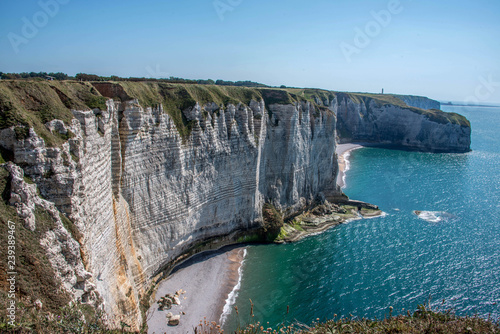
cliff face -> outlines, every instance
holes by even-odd
[[[336,113],[338,119],[337,128],[341,142],[348,142],[353,141],[374,143],[399,148],[433,152],[470,152],[470,139],[471,131],[470,124],[466,119],[459,115],[451,113],[446,113],[434,109],[426,111],[419,109],[398,105],[383,103],[370,98],[356,100],[340,95],[338,100],[334,102],[332,108]]]
[[[1,130],[2,146],[13,153],[15,164],[21,165],[39,187],[43,197],[51,201],[74,222],[83,235],[80,242],[83,259],[109,314],[124,316],[136,329],[142,322],[139,305],[157,274],[180,257],[207,247],[204,243],[210,241],[216,246],[237,241],[244,231],[260,229],[262,222],[262,205],[268,201],[286,213],[296,212],[312,202],[318,194],[336,195],[335,116],[329,110],[320,110],[309,102],[265,105],[264,101],[251,100],[249,104],[228,104],[224,110],[213,102],[184,109],[183,118],[192,127],[189,136],[181,137],[172,118],[160,107],[144,109],[136,100],[121,102],[108,100],[106,110],[73,110],[73,120],[67,125],[58,120],[45,124],[53,133],[74,134],[60,147],[47,147],[44,140],[31,130],[24,139],[16,139],[13,127]]]
[[[426,97],[419,96],[405,95],[395,95],[393,96],[399,99],[409,106],[426,110],[431,109],[436,109],[440,110],[441,106],[440,102],[430,99]]]
[[[335,190],[336,161],[332,149],[335,145],[335,116],[326,112],[313,117],[314,107],[308,103],[293,105],[269,105],[270,117],[263,102],[252,101],[249,105],[229,105],[227,109],[216,112],[212,103],[202,107],[198,105],[184,113],[190,121],[194,121],[193,129],[188,140],[183,143],[171,119],[159,109],[145,111],[135,103],[126,103],[120,126],[120,156],[114,159],[121,160],[120,180],[115,170],[114,190],[121,198],[123,211],[127,213],[132,232],[130,237],[136,246],[135,254],[141,265],[139,285],[147,286],[154,275],[167,264],[204,241],[219,237],[232,241],[231,234],[261,227],[263,202],[271,202],[284,211],[296,211],[312,201],[318,192]],[[206,112],[206,118],[201,115]]]
[[[0,107],[6,116],[0,133],[0,145],[14,163],[22,167],[38,186],[42,195],[73,221],[80,233],[78,239],[82,262],[89,273],[65,273],[67,290],[84,286],[84,295],[96,290],[103,299],[108,314],[122,317],[135,329],[142,323],[140,302],[162,270],[198,251],[238,241],[262,227],[262,205],[270,202],[286,215],[301,211],[318,196],[334,197],[340,194],[335,182],[338,168],[335,153],[337,129],[344,140],[370,140],[433,151],[444,150],[467,151],[471,128],[448,121],[441,123],[428,119],[428,113],[422,114],[397,105],[378,105],[376,101],[337,94],[313,98],[303,98],[295,91],[260,89],[204,87],[133,83],[121,84],[61,84],[43,83],[28,92],[25,87],[0,87]],[[22,116],[35,108],[44,111],[27,120]],[[59,109],[57,116],[44,116]],[[79,246],[72,242],[73,254]],[[28,105],[32,100],[40,102],[34,106]],[[58,117],[66,120],[46,120]]]

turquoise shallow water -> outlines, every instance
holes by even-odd
[[[431,296],[431,303],[453,309],[460,315],[500,316],[500,108],[449,107],[444,110],[460,113],[468,117],[472,125],[472,152],[465,154],[436,154],[365,148],[351,152],[351,168],[347,174],[345,193],[352,198],[376,204],[387,213],[387,217],[355,221],[332,229],[320,235],[309,237],[295,244],[250,246],[243,266],[241,286],[236,302],[240,314],[231,313],[226,323],[227,330],[254,320],[274,326],[283,321],[298,321],[308,324],[313,321],[351,314],[358,317],[381,318],[388,314],[390,305],[394,307],[394,313],[403,313],[402,309],[413,311]],[[412,210],[422,210],[447,213],[441,221],[432,223],[417,217]],[[250,319],[250,298],[253,302],[255,318]]]

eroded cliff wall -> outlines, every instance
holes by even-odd
[[[85,289],[73,296],[85,296],[96,290],[104,301],[107,313],[137,329],[142,323],[140,305],[156,276],[173,264],[198,251],[235,242],[262,227],[262,205],[269,202],[287,215],[302,210],[319,195],[336,196],[341,193],[335,182],[338,168],[335,153],[337,129],[342,140],[369,140],[429,150],[466,150],[470,141],[470,127],[454,123],[448,119],[438,121],[405,106],[381,102],[371,98],[313,91],[311,96],[296,90],[229,88],[136,83],[110,84],[70,83],[33,83],[30,89],[16,83],[0,88],[0,107],[5,120],[0,131],[0,145],[11,161],[20,166],[37,185],[42,195],[73,221],[79,232],[77,237],[83,265],[89,273],[72,279],[70,272],[65,274],[68,290]],[[73,254],[78,245],[72,242]]]
[[[171,117],[160,107],[143,109],[136,100],[121,102],[108,100],[107,110],[73,111],[74,118],[68,126],[57,120],[46,124],[53,132],[74,135],[60,147],[49,148],[32,129],[26,138],[16,140],[13,128],[2,130],[3,145],[13,153],[15,163],[23,166],[25,171],[39,186],[42,196],[50,200],[73,220],[83,235],[80,241],[84,261],[109,314],[120,316],[136,329],[142,322],[139,305],[155,275],[175,260],[211,239],[218,239],[215,246],[236,242],[239,232],[261,228],[263,203],[270,202],[285,212],[292,213],[306,207],[321,192],[338,193],[335,183],[337,164],[335,156],[335,115],[327,110],[319,110],[310,102],[265,105],[264,101],[253,100],[248,104],[228,105],[224,108],[212,103],[185,109],[184,116],[192,126],[189,136],[181,137]]]
[[[433,152],[466,152],[470,151],[471,130],[470,123],[462,116],[433,109],[425,111],[421,109],[394,104],[384,103],[371,98],[353,99],[339,94],[332,107],[337,116],[337,128],[340,142],[367,142],[399,148]]]
[[[421,96],[405,95],[395,95],[393,96],[399,99],[409,106],[426,110],[431,109],[441,109],[441,105],[440,102],[426,97]]]

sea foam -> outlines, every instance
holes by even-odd
[[[454,215],[447,212],[441,211],[413,211],[413,213],[417,215],[420,219],[422,219],[431,223],[437,223],[449,221],[457,219],[458,218]]]
[[[243,255],[242,259],[241,264],[238,270],[238,281],[231,292],[229,294],[227,299],[226,299],[222,314],[219,320],[219,323],[222,327],[227,319],[227,318],[231,312],[233,304],[234,305],[235,304],[238,293],[241,287],[242,271],[243,265],[247,254],[247,250],[245,247],[243,250]]]

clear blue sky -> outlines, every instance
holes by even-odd
[[[391,93],[425,95],[436,99],[459,101],[475,98],[480,102],[500,102],[500,1],[482,0],[441,1],[437,0],[300,0],[165,0],[161,1],[95,0],[57,0],[25,1],[2,0],[0,4],[0,72],[40,71],[55,72],[60,71],[72,75],[81,72],[103,75],[158,77],[178,76],[193,79],[251,80],[271,85],[324,88],[333,90],[379,92],[382,88]],[[394,7],[391,17],[380,24],[375,21],[372,12],[386,11]],[[369,44],[360,38],[356,43],[357,29],[370,31]],[[32,23],[38,31],[28,29]]]

